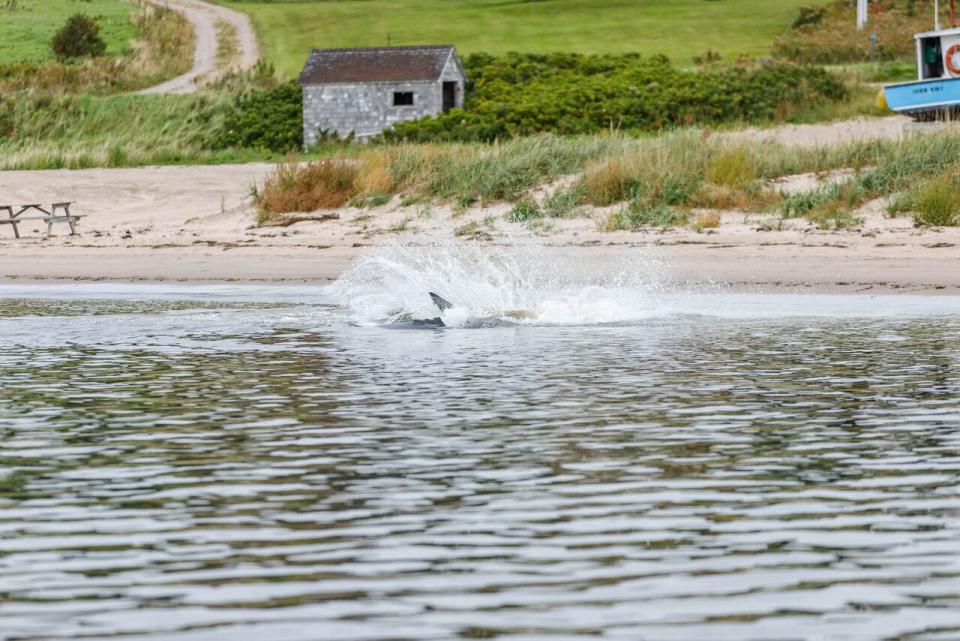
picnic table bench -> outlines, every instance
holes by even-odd
[[[0,205],[0,212],[7,211],[7,218],[0,217],[0,224],[10,224],[13,229],[15,238],[20,239],[18,225],[26,221],[40,220],[47,223],[47,236],[52,235],[52,229],[55,222],[68,222],[71,232],[71,236],[77,235],[76,224],[83,216],[70,214],[70,207],[74,202],[58,202],[52,204],[50,208],[46,209],[39,204],[29,204],[16,206],[10,205]]]

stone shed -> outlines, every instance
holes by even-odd
[[[452,45],[342,49],[318,49],[311,52],[300,76],[303,94],[304,145],[309,148],[314,145],[323,133],[334,133],[342,137],[352,134],[360,141],[375,136],[396,123],[434,115],[462,106],[466,77],[463,66]]]

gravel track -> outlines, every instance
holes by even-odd
[[[141,94],[180,94],[191,93],[228,72],[237,68],[244,70],[253,67],[259,58],[259,51],[255,34],[247,14],[199,0],[149,0],[155,5],[169,8],[182,14],[193,26],[196,38],[193,66],[188,72],[158,85],[142,90]],[[217,68],[218,43],[217,22],[225,22],[234,28],[240,51],[237,57],[239,63],[229,68]]]

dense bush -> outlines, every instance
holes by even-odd
[[[355,192],[354,184],[358,173],[357,164],[335,159],[327,159],[303,165],[296,162],[282,163],[267,177],[262,187],[257,189],[253,199],[259,211],[259,222],[264,222],[281,213],[298,212],[309,212],[324,208],[336,208],[344,205]]]
[[[839,80],[821,69],[780,64],[751,67],[724,67],[695,72],[677,69],[663,56],[643,58],[636,54],[612,55],[553,54],[549,55],[513,54],[497,57],[476,53],[465,60],[470,82],[465,109],[410,123],[401,123],[384,135],[390,140],[435,141],[488,141],[543,132],[562,134],[588,134],[611,129],[632,132],[659,130],[665,127],[774,119],[788,114],[797,106],[821,101],[846,99],[847,91]]]
[[[240,93],[227,113],[223,127],[214,137],[210,144],[217,149],[236,147],[263,149],[281,153],[300,149],[303,143],[302,90],[297,81],[291,81],[273,87]]]
[[[955,226],[960,225],[960,179],[957,174],[957,167],[953,167],[946,172],[932,179],[922,182],[915,188],[907,192],[904,197],[913,213],[914,219],[918,225],[929,226]]]
[[[799,14],[792,25],[792,29],[798,29],[805,26],[820,23],[826,14],[825,7],[805,5],[800,7]]]
[[[106,49],[106,43],[100,36],[100,27],[94,19],[82,14],[75,14],[69,18],[67,22],[54,36],[51,42],[51,47],[56,58],[60,61],[85,57],[96,57],[102,55]]]

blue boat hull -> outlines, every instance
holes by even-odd
[[[960,78],[919,81],[890,85],[885,88],[884,93],[887,105],[891,110],[908,115],[917,115],[951,109],[960,106]]]

